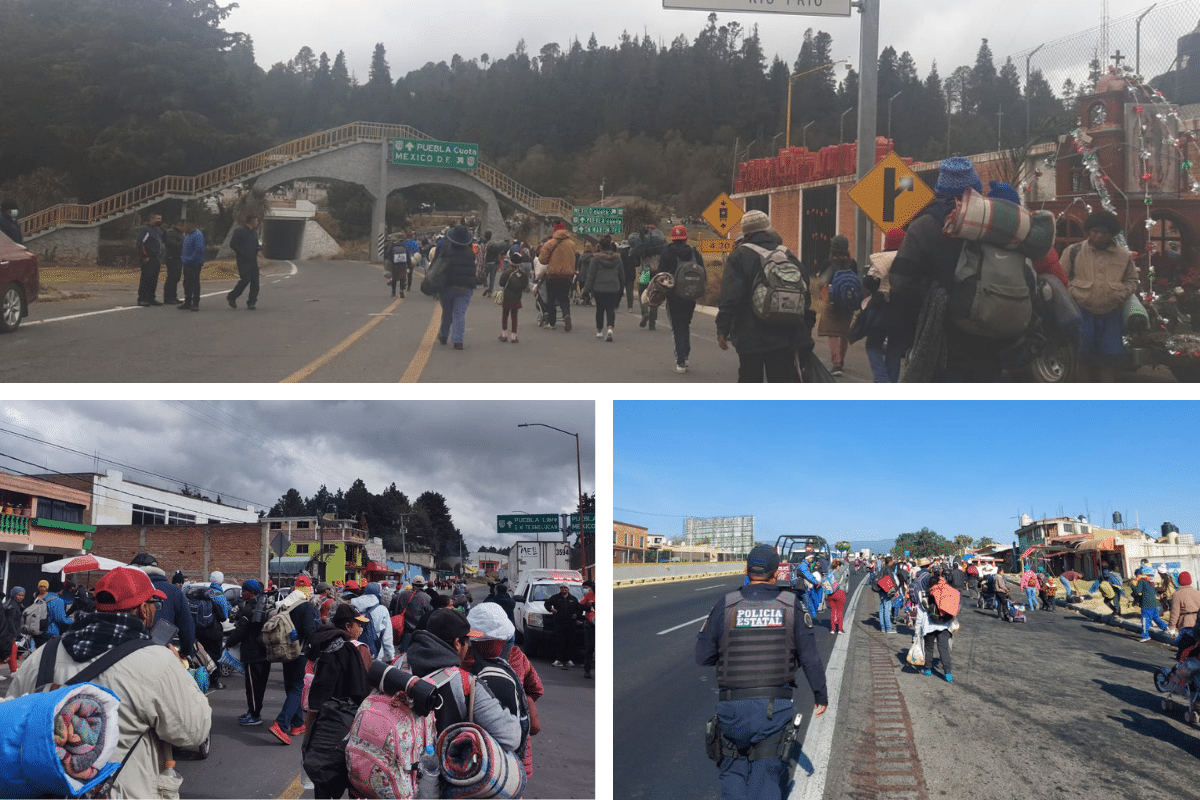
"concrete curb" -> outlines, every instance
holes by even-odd
[[[612,585],[615,588],[619,588],[639,585],[651,583],[674,582],[679,581],[721,577],[742,574],[744,570],[735,570],[728,572],[696,574],[650,578],[644,578],[614,581]]]

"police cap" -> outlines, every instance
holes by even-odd
[[[767,576],[777,572],[779,561],[778,554],[772,545],[761,544],[754,547],[749,554],[747,561],[747,574],[757,576]]]

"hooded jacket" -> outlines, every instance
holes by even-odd
[[[809,326],[803,324],[793,327],[770,326],[758,319],[751,309],[751,294],[755,278],[762,269],[762,261],[757,253],[741,244],[754,244],[771,251],[782,242],[775,231],[766,230],[749,233],[729,257],[725,266],[716,321],[717,335],[727,337],[739,353],[760,354],[783,349],[796,349],[800,358],[806,358],[814,346]],[[791,260],[799,267],[800,263],[793,254]]]
[[[211,708],[193,678],[167,647],[147,646],[129,654],[91,681],[112,690],[122,701],[117,714],[121,741],[113,756],[118,762],[134,747],[133,753],[118,776],[111,796],[119,798],[179,797],[179,783],[161,778],[163,742],[185,749],[196,749],[210,734]],[[53,681],[63,685],[103,652],[86,659],[83,654],[89,627],[103,625],[106,618],[128,617],[124,622],[147,636],[146,628],[133,617],[125,614],[97,613],[81,625],[77,625],[66,638],[74,643],[73,647],[59,639]],[[40,659],[45,655],[46,647],[41,647],[25,660],[12,681],[7,696],[15,697],[35,692]],[[85,659],[76,662],[75,654]]]
[[[555,232],[539,251],[538,258],[542,263],[547,265],[546,276],[552,280],[567,280],[574,277],[576,268],[576,251],[569,234],[564,228]]]
[[[353,642],[346,631],[329,624],[323,624],[312,634],[305,649],[304,656],[314,662],[313,677],[308,700],[310,709],[317,710],[327,699],[349,699],[359,704],[369,693],[366,670],[359,649]]]
[[[454,714],[437,714],[437,729],[439,733],[454,722],[467,719],[469,696],[458,693],[466,673],[462,668],[459,657],[449,644],[428,631],[418,630],[414,635],[413,641],[403,657],[412,673],[424,677],[448,668],[457,672],[450,684],[459,705]],[[479,682],[467,682],[476,694],[474,708],[474,722],[489,732],[506,751],[515,752],[521,741],[522,733],[519,719],[503,707],[485,683]]]
[[[351,605],[370,620],[380,640],[380,647],[376,659],[390,664],[396,656],[388,610],[380,604],[379,597],[373,594],[365,593],[351,600]]]
[[[267,603],[265,595],[257,595],[251,600],[244,602],[235,616],[234,620],[235,628],[226,641],[227,648],[241,644],[241,661],[246,662],[258,662],[266,660],[266,648],[262,638],[262,628],[266,621]]]

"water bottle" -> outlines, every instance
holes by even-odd
[[[440,776],[440,763],[434,751],[433,745],[427,745],[418,763],[419,777],[416,796],[420,798],[438,798],[440,794],[439,780]]]
[[[176,786],[182,782],[182,776],[175,770],[176,762],[173,760],[165,760],[163,769],[160,774],[163,779],[167,779],[165,785],[170,786]],[[174,780],[176,783],[169,782]]]

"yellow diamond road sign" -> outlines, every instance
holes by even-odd
[[[722,236],[727,235],[730,230],[737,226],[744,214],[743,210],[726,194],[722,192],[700,216]]]
[[[849,190],[848,195],[869,218],[884,232],[903,227],[920,213],[934,198],[934,192],[892,151],[864,177]]]

